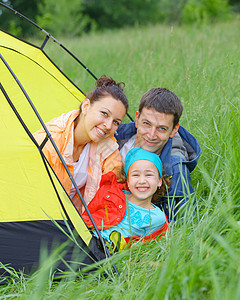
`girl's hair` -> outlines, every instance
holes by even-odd
[[[165,173],[164,169],[163,168],[162,179],[162,183],[161,187],[157,189],[157,191],[153,194],[152,198],[152,202],[155,203],[159,200],[159,198],[164,196],[169,188],[170,186],[171,181],[169,176]],[[117,181],[121,183],[126,183],[127,181],[126,172],[125,174],[124,167],[121,167],[118,171],[117,173],[118,179]]]
[[[163,168],[162,180],[162,184],[161,187],[157,189],[157,191],[153,194],[152,199],[152,201],[151,202],[155,204],[155,203],[159,202],[159,198],[164,196],[164,194],[165,196],[170,187],[171,181],[170,177],[165,172]]]
[[[123,92],[123,89],[126,85],[122,82],[117,83],[110,77],[104,75],[97,79],[95,89],[89,93],[87,97],[90,101],[91,105],[92,104],[96,101],[100,100],[100,99],[109,95],[111,96],[118,101],[121,101],[125,107],[127,112],[129,106],[127,98]],[[80,107],[80,113],[81,111],[81,105]]]

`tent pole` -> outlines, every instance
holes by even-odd
[[[41,50],[44,50],[43,49],[49,38],[50,38],[55,42],[62,48],[79,63],[95,80],[99,79],[92,73],[92,71],[87,68],[78,58],[63,45],[49,33],[42,28],[34,22],[22,14],[12,8],[1,2],[0,1],[0,5],[11,11],[15,14],[22,18],[34,26],[41,31],[46,35],[46,37],[41,47]],[[127,113],[127,115],[131,121],[134,121],[132,117]]]
[[[106,254],[110,258],[111,256],[107,248],[100,232],[83,198],[74,179],[67,166],[52,137],[41,117],[38,112],[27,93],[18,79],[6,61],[0,53],[0,57],[3,62],[17,83],[26,98],[45,131],[47,136],[50,140],[62,163],[80,199],[84,207],[87,212],[97,234],[102,244]],[[5,90],[1,84],[0,83],[0,87],[5,97],[7,97],[10,101],[9,105],[11,103],[12,103],[7,94]],[[26,130],[29,134],[29,131],[26,125],[23,121],[21,122],[21,118],[19,119],[19,114],[17,113],[16,115],[20,121],[22,125],[25,124],[22,126],[28,130]],[[12,109],[14,106],[14,111],[18,112],[17,111],[13,104],[11,105]],[[35,140],[34,144],[39,148],[39,146]],[[118,272],[115,265],[114,264],[114,269],[118,274]],[[31,136],[33,135],[30,132]],[[43,150],[38,150],[41,151]]]
[[[92,77],[96,80],[97,80],[97,78],[82,62],[72,53],[63,45],[49,33],[39,26],[34,22],[22,14],[5,4],[1,2],[0,1],[0,5],[11,11],[16,15],[17,15],[21,18],[22,18],[34,26],[55,42],[61,47],[69,54],[79,63],[80,63],[85,70],[89,73],[90,73]],[[44,47],[40,48],[43,49],[43,48]]]

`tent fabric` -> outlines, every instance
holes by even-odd
[[[41,125],[37,117],[16,81],[6,66],[5,61],[17,77],[42,118],[44,123],[59,115],[79,107],[85,96],[57,67],[40,48],[25,42],[5,32],[0,30],[0,53],[4,60],[0,59],[0,82],[7,96],[0,89],[0,137],[1,141],[0,154],[0,181],[1,185],[0,194],[1,203],[0,208],[0,238],[1,242],[0,253],[0,259],[3,264],[9,264],[16,269],[33,266],[38,263],[39,255],[39,246],[42,240],[47,239],[50,245],[56,236],[61,241],[67,238],[50,220],[55,220],[61,223],[66,219],[70,227],[75,228],[79,235],[82,244],[88,251],[90,242],[92,245],[92,236],[79,214],[50,167],[48,169],[55,187],[54,188],[45,168],[42,157],[38,149],[26,132],[7,100],[9,98],[16,110],[31,133],[39,129]]]
[[[76,267],[78,262],[80,267],[96,262],[98,260],[89,249],[85,247],[82,239],[78,239],[79,246],[69,240],[68,237],[59,230],[56,230],[56,225],[49,221],[43,221],[8,222],[0,222],[1,242],[1,257],[2,263],[13,267],[17,270],[23,270],[28,273],[36,271],[41,255],[47,251],[49,254],[66,242],[69,241],[62,251],[65,251],[64,258],[65,261],[74,261]],[[58,221],[58,224],[66,233],[70,234],[67,227],[63,221]],[[65,266],[63,262],[58,262],[55,267],[60,270],[64,270]],[[81,248],[88,252],[87,256],[84,251],[81,251]],[[74,230],[73,226],[71,229]]]

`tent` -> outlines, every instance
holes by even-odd
[[[68,241],[63,258],[67,263],[76,258],[80,267],[110,256],[109,252],[99,234],[99,238],[93,237],[45,158],[41,150],[44,145],[38,145],[31,134],[37,130],[46,122],[53,118],[78,107],[84,98],[83,92],[67,78],[51,60],[43,50],[51,35],[47,34],[43,44],[39,47],[26,42],[0,30],[0,137],[1,141],[0,154],[1,185],[0,194],[0,259],[1,263],[18,271],[31,272],[37,269],[43,247],[47,247],[49,255],[60,245]],[[59,258],[54,267],[62,270],[66,269],[66,264]],[[72,231],[77,242],[78,246],[68,238]],[[0,274],[6,272],[4,268],[0,268]]]

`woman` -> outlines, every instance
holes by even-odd
[[[117,173],[122,165],[121,159],[116,141],[113,135],[122,121],[128,109],[128,101],[123,92],[122,83],[117,83],[111,78],[103,76],[97,80],[96,87],[81,104],[80,109],[72,111],[52,120],[46,124],[49,131],[77,184],[87,205],[95,195],[101,179],[101,175],[110,171]],[[50,141],[44,146],[43,151],[50,164],[77,208],[82,213],[81,202],[69,177]],[[46,136],[44,129],[41,129],[33,135],[40,144]]]

